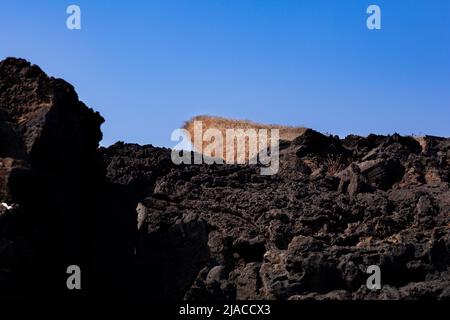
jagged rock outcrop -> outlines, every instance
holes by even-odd
[[[342,139],[307,129],[298,137],[280,143],[280,172],[272,176],[261,176],[259,165],[174,165],[168,149],[119,142],[107,148],[99,148],[101,116],[80,102],[72,86],[61,80],[48,77],[37,67],[23,60],[11,58],[0,62],[0,297],[87,295],[103,296],[108,295],[154,299],[285,299],[298,300],[321,299],[450,299],[450,139],[427,136],[421,138],[372,135],[367,137],[351,136]],[[83,290],[78,293],[66,289],[66,267],[73,264],[80,265],[83,271]],[[383,290],[371,291],[366,287],[367,267],[375,264],[381,268]]]
[[[96,258],[103,257],[107,247],[97,248],[104,234],[98,226],[105,217],[101,208],[110,207],[110,203],[98,204],[101,197],[106,198],[101,190],[108,189],[105,177],[105,169],[97,148],[102,136],[100,126],[104,120],[100,115],[80,102],[72,86],[63,80],[49,77],[38,67],[20,59],[8,58],[0,63],[0,202],[6,204],[0,213],[0,296],[10,297],[19,296],[54,295],[68,292],[65,281],[67,277],[66,270],[69,265],[79,265],[83,271],[83,288],[94,290],[94,282],[87,281],[103,263]],[[111,226],[110,222],[102,223],[106,226]]]
[[[220,165],[169,165],[164,171],[161,164],[170,157],[170,150],[119,144],[101,150],[110,160],[108,176],[114,181],[127,181],[125,177],[116,173],[128,171],[127,175],[131,180],[144,181],[147,172],[151,172],[151,180],[138,206],[139,243],[138,256],[144,271],[140,273],[141,281],[152,280],[163,273],[148,274],[145,270],[163,270],[172,276],[164,276],[165,286],[182,289],[175,296],[191,299],[382,299],[448,299],[450,246],[450,190],[449,186],[450,140],[428,136],[418,141],[413,137],[390,136],[348,137],[342,140],[337,137],[328,137],[308,129],[304,135],[290,142],[283,142],[280,153],[281,171],[275,176],[261,176],[257,166]],[[366,289],[367,269],[371,264],[381,267],[383,290],[374,292]],[[186,266],[187,273],[181,275],[175,262]],[[196,231],[191,231],[193,222],[197,222]],[[142,163],[147,163],[144,171],[139,170]],[[165,242],[167,250],[158,250]],[[188,258],[185,252],[197,252]],[[193,282],[193,270],[198,273]],[[174,297],[168,293],[165,298]]]

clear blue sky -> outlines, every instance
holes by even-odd
[[[23,57],[42,67],[48,74],[65,79],[74,85],[81,99],[105,117],[103,145],[108,145],[118,140],[167,146],[173,146],[169,135],[187,119],[200,113],[250,119],[254,121],[306,126],[339,135],[376,133],[429,134],[450,136],[450,0],[397,0],[393,1],[329,0],[228,0],[70,1],[2,0],[0,4],[0,59],[9,56]],[[380,5],[382,12],[382,30],[372,32],[366,28],[366,8],[371,4]],[[71,31],[66,28],[66,7],[71,4],[80,5],[82,12],[82,29]]]

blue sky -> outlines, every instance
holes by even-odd
[[[40,66],[50,75],[63,78],[74,85],[81,99],[105,117],[103,145],[109,145],[118,140],[164,146],[176,145],[170,141],[170,133],[193,115],[206,114],[248,119],[263,122],[305,126],[338,135],[378,133],[427,134],[450,136],[450,0],[398,0],[394,1],[328,0],[240,0],[60,1],[2,0],[0,4],[0,59],[10,56],[23,57]],[[371,4],[378,4],[382,11],[382,30],[371,31],[366,28],[366,8]],[[82,30],[66,29],[66,7],[71,4],[80,5],[82,13]]]

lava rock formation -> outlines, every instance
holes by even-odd
[[[0,206],[0,297],[72,294],[99,296],[109,295],[155,299],[286,299],[297,300],[320,299],[344,300],[353,299],[450,299],[450,139],[427,136],[418,138],[380,135],[337,137],[327,136],[310,129],[292,141],[283,141],[280,146],[280,172],[272,176],[260,176],[258,165],[173,165],[168,149],[119,142],[107,148],[100,148],[102,117],[79,101],[73,87],[62,80],[47,77],[39,68],[23,60],[10,58],[0,62],[0,203],[8,204]],[[78,294],[66,289],[66,267],[73,264],[79,265],[83,271],[83,289]],[[383,288],[377,292],[366,289],[367,269],[371,264],[380,266]]]

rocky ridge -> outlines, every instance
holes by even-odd
[[[83,294],[124,296],[157,299],[286,299],[297,300],[320,299],[450,299],[450,139],[427,136],[421,138],[379,135],[338,137],[327,136],[310,129],[293,141],[283,141],[280,146],[280,172],[273,176],[260,176],[258,165],[173,165],[168,149],[119,142],[107,148],[99,148],[101,117],[78,100],[74,88],[62,80],[47,77],[39,68],[23,60],[10,58],[0,63],[0,201],[10,208],[0,205],[0,296],[75,294],[65,288],[66,265],[79,264],[85,272]],[[371,265],[381,266],[383,289],[372,292],[366,288],[367,268]]]

